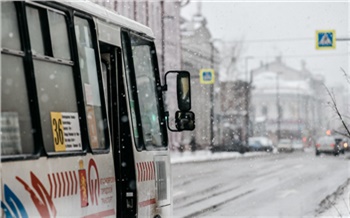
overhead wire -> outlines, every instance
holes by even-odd
[[[308,37],[305,37],[301,38],[283,38],[261,39],[241,40],[223,40],[224,44],[234,44],[241,43],[245,44],[250,43],[266,43],[283,42],[312,41],[316,40],[314,39],[316,38]],[[341,53],[337,54],[322,54],[318,55],[312,54],[306,54],[286,55],[282,54],[281,56],[284,58],[317,58],[330,57],[334,57],[349,56],[349,53]],[[337,37],[340,41],[344,42],[345,41],[349,41],[350,43],[350,38],[348,37]],[[264,56],[260,55],[258,56],[254,56],[254,58],[274,58],[277,56]],[[239,57],[236,59],[241,59],[246,57],[242,56],[244,57]]]
[[[244,43],[258,43],[265,42],[269,43],[276,42],[287,42],[306,41],[315,41],[315,37],[301,37],[299,38],[275,38],[267,39],[269,38],[263,39],[255,39],[243,40],[245,39],[237,40],[223,40],[224,42],[229,44]],[[337,36],[336,41],[350,41],[350,37],[338,37]]]

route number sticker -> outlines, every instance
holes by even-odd
[[[54,146],[56,151],[64,151],[81,150],[82,148],[80,129],[78,115],[78,113],[60,112],[51,112],[51,125],[52,129]]]

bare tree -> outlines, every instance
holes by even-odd
[[[190,2],[190,0],[181,0],[180,5],[182,7],[183,7],[189,4]]]
[[[345,78],[346,78],[346,80],[350,85],[350,81],[349,77],[346,72],[343,68],[340,68],[343,73]]]
[[[221,68],[226,70],[225,71],[227,72],[223,72],[230,78],[233,79],[237,79],[238,75],[237,64],[238,60],[242,59],[243,60],[242,54],[243,54],[245,49],[244,47],[243,40],[239,40],[241,41],[234,42],[232,41],[223,43],[229,45],[225,45],[224,49],[221,49],[225,52],[220,56],[222,57],[221,64]]]
[[[350,137],[350,133],[349,129],[346,124],[342,115],[337,106],[335,95],[333,91],[329,90],[329,88],[324,84],[323,84],[331,100],[331,102],[328,102],[340,120],[342,124],[346,131],[347,135],[338,131],[336,131],[337,133],[342,135],[345,136]],[[342,72],[343,72],[346,79],[349,84],[350,84],[350,82],[349,78],[347,74],[343,68],[341,68]]]

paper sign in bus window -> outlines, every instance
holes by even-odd
[[[85,91],[86,104],[89,105],[93,106],[94,105],[93,94],[92,89],[90,84],[85,83],[84,85]]]
[[[63,151],[82,150],[80,127],[79,122],[78,113],[64,112],[51,112],[51,121],[53,137],[54,146],[56,151]]]
[[[97,129],[96,120],[94,108],[93,106],[89,106],[85,107],[87,108],[88,128],[90,138],[90,142],[91,148],[95,149],[100,147],[99,146],[98,136]]]
[[[1,115],[1,144],[2,154],[18,154],[22,153],[20,130],[18,114],[17,112],[2,112]]]
[[[93,105],[96,106],[101,106],[100,96],[98,80],[97,73],[96,61],[95,57],[95,53],[94,49],[93,49],[86,47],[85,48],[86,62],[87,66],[87,70],[89,81],[90,86],[91,86],[93,101]]]

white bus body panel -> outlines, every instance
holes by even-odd
[[[170,169],[170,159],[169,155],[167,151],[161,152],[136,152],[135,158],[137,173],[137,177],[138,203],[138,217],[153,217],[156,215],[161,215],[162,218],[167,217],[172,217],[172,199],[171,194],[172,187]]]
[[[13,217],[24,217],[25,214],[30,217],[106,217],[115,217],[117,212],[116,205],[116,182],[113,165],[113,159],[111,154],[105,155],[89,155],[83,156],[52,158],[41,158],[37,160],[18,161],[2,163],[2,197],[1,204],[5,206],[3,217],[6,217],[6,210]],[[17,214],[22,216],[15,216]]]

